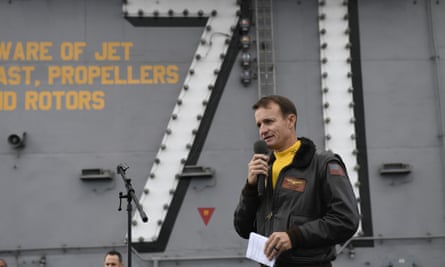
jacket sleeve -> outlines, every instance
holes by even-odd
[[[259,199],[256,186],[253,186],[246,183],[241,193],[240,199],[234,213],[234,226],[237,233],[242,237],[248,239],[250,233],[255,231],[256,210],[257,210]]]
[[[293,247],[305,247],[309,248],[314,247],[333,245],[345,242],[354,235],[358,228],[360,217],[354,192],[351,184],[346,172],[346,169],[340,157],[336,156],[335,158],[330,158],[323,166],[320,173],[325,175],[318,177],[320,184],[320,193],[319,197],[323,212],[322,216],[299,226],[289,229],[288,233],[292,242]]]

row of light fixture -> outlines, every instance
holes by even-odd
[[[205,12],[198,12],[198,17],[209,17],[197,48],[171,116],[148,177],[140,202],[150,215],[150,220],[143,224],[138,215],[133,216],[133,241],[140,242],[151,242],[157,240],[165,221],[170,206],[176,191],[179,181],[182,177],[187,159],[199,128],[229,46],[235,28],[239,20],[239,6],[234,1],[231,5],[226,1],[222,2],[206,0],[201,7]],[[186,12],[179,12],[187,5],[182,1],[177,1],[165,8],[168,3],[160,1],[156,2],[157,10],[167,10],[157,13],[159,17],[180,16],[192,18],[194,14]],[[144,0],[140,0],[135,3],[124,7],[124,12],[127,11],[132,16],[152,17],[156,15],[153,11],[137,12],[149,4]],[[167,11],[172,7],[177,12]]]
[[[348,0],[323,0],[319,2],[319,22],[321,73],[321,83],[322,93],[325,136],[325,146],[327,150],[331,150],[341,155],[346,164],[350,180],[355,186],[354,191],[356,196],[360,200],[358,174],[359,167],[357,158],[358,152],[356,147],[355,118],[354,109],[352,80],[350,31],[349,27]],[[361,225],[358,230],[361,231]]]
[[[252,81],[253,72],[251,68],[252,66],[252,57],[250,51],[252,41],[249,33],[251,25],[250,19],[243,17],[245,18],[241,18],[239,23],[241,38],[240,36],[241,55],[240,64],[242,68],[240,76],[242,85],[246,86],[250,85]]]

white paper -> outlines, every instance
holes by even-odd
[[[265,244],[267,240],[267,237],[258,234],[253,232],[251,232],[249,236],[248,246],[247,249],[246,253],[246,257],[257,262],[268,266],[273,267],[274,263],[275,263],[275,257],[273,260],[269,260],[264,253]]]

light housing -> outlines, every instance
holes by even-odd
[[[8,142],[11,146],[12,148],[17,149],[22,149],[25,147],[26,143],[26,132],[21,133],[23,134],[17,134],[17,133],[9,135],[7,141],[8,139]]]

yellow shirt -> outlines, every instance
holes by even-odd
[[[274,189],[278,178],[278,176],[282,169],[291,163],[293,158],[295,154],[299,149],[301,145],[301,141],[297,140],[292,146],[285,150],[280,152],[274,152],[274,155],[276,159],[273,164],[272,167],[272,185]]]

